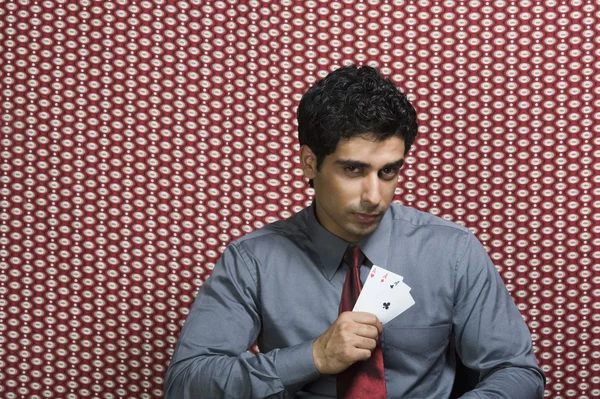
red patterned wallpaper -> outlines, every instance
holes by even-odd
[[[295,108],[308,85],[346,62],[376,65],[410,95],[421,120],[420,137],[406,162],[395,200],[470,227],[487,248],[531,330],[538,358],[548,377],[546,398],[600,398],[600,160],[600,6],[592,0],[502,1],[252,1],[0,0],[0,64],[2,153],[0,219],[0,396],[6,398],[161,398],[165,371],[190,304],[227,243],[272,221],[287,217],[311,202],[311,191],[303,181],[297,156]]]

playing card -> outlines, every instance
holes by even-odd
[[[378,266],[373,265],[356,303],[352,311],[361,311],[373,313],[378,317],[383,325],[402,313],[416,303],[410,293],[411,288],[403,282],[403,277]]]
[[[375,265],[373,265],[370,271],[369,276],[365,285],[369,280],[373,280],[377,282],[382,284],[386,282],[389,278],[392,284],[403,281],[403,277],[397,274],[390,272],[385,269]]]

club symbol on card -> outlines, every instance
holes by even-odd
[[[388,273],[387,273],[382,277],[381,282],[383,283],[388,276]]]
[[[391,290],[392,289],[396,287],[399,283],[401,281],[397,281],[395,282],[393,283],[395,284],[390,285]]]
[[[390,302],[384,302],[383,305],[384,309],[388,310],[391,304]]]

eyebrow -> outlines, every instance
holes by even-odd
[[[339,160],[335,160],[335,164],[340,165],[345,168],[348,167],[370,169],[372,165],[357,160],[347,159],[343,159]],[[404,163],[404,159],[400,159],[394,162],[386,164],[381,169],[390,168],[400,168]]]

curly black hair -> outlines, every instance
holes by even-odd
[[[376,141],[382,141],[394,136],[404,139],[405,154],[415,141],[418,126],[415,110],[401,90],[388,78],[384,77],[374,67],[350,65],[337,69],[315,84],[305,93],[300,102],[297,113],[299,139],[300,145],[307,145],[317,157],[317,171],[326,156],[334,153],[341,138],[348,139],[366,134],[374,137]],[[308,184],[313,187],[312,180]]]

